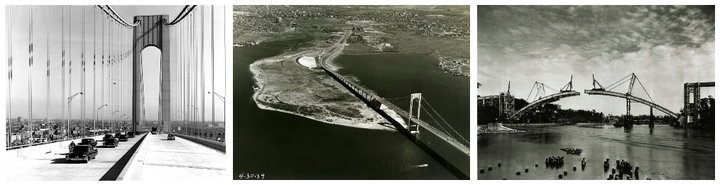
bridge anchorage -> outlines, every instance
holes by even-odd
[[[654,102],[636,75],[633,73],[617,81],[608,86],[604,87],[596,80],[593,74],[593,89],[585,90],[585,93],[591,95],[599,95],[615,97],[622,98],[626,99],[626,113],[624,122],[622,127],[628,128],[632,127],[631,103],[636,102],[644,104],[650,106],[650,113],[651,119],[653,116],[653,109],[657,109],[664,113],[677,119],[679,114],[673,112],[666,108],[654,103]],[[650,101],[644,99],[636,96],[632,94],[632,91],[636,81],[641,86],[643,90],[646,94]],[[623,84],[629,82],[628,89],[626,93],[614,92],[612,90]],[[650,119],[649,127],[654,127],[654,120]]]
[[[526,100],[530,100],[530,96],[533,94],[533,90],[535,90],[534,100],[524,107],[523,107],[507,118],[512,119],[519,117],[517,116],[523,115],[527,111],[537,106],[540,106],[549,103],[557,101],[563,98],[575,96],[579,96],[580,92],[573,90],[572,75],[571,76],[570,82],[569,82],[559,90],[554,89],[541,82],[535,82]],[[546,88],[555,91],[555,93],[548,95],[546,93]]]

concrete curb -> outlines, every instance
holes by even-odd
[[[129,149],[127,153],[120,158],[99,180],[102,181],[119,181],[123,180],[122,178],[126,173],[129,167],[127,164],[131,161],[132,161],[136,154],[138,150],[137,150],[144,140],[146,136],[147,135],[143,135],[140,139],[134,146]]]
[[[137,163],[144,163],[145,156],[147,152],[147,147],[146,142],[142,142],[138,148],[135,152],[133,156],[129,161],[125,168],[121,173],[117,180],[120,181],[136,181],[139,179],[139,175],[142,171],[142,169],[143,165]],[[143,137],[147,137],[147,134],[144,136]]]

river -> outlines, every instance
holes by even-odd
[[[522,129],[529,132],[521,134],[483,134],[478,136],[478,169],[483,169],[485,173],[478,172],[478,179],[557,179],[565,170],[569,174],[562,179],[605,180],[612,171],[604,172],[603,161],[609,158],[611,162],[611,168],[615,167],[615,160],[627,160],[634,166],[639,167],[639,179],[649,178],[654,180],[667,179],[714,179],[715,168],[714,131],[695,130],[675,128],[665,125],[658,125],[653,129],[638,125],[627,131],[622,128],[616,128],[611,125],[580,125],[573,126],[562,126]],[[546,168],[544,162],[545,158],[551,156],[564,156],[565,164],[559,168]],[[569,155],[559,149],[568,147],[583,149],[581,155]],[[586,158],[587,165],[583,170],[580,165],[582,158]],[[517,171],[521,171],[521,175],[516,175]],[[573,167],[577,167],[577,171],[573,171]],[[523,172],[527,167],[528,173]],[[493,167],[492,172],[487,169]],[[500,168],[497,163],[502,163]],[[537,163],[539,167],[533,167]]]
[[[280,41],[264,43],[250,47],[234,48],[233,55],[234,69],[234,125],[233,129],[234,139],[233,174],[235,179],[243,177],[260,175],[265,179],[455,179],[456,177],[412,142],[398,132],[362,129],[328,124],[289,114],[259,109],[252,99],[253,91],[251,87],[254,83],[248,66],[254,61],[283,53],[284,45],[295,41]],[[392,72],[393,68],[385,71]]]

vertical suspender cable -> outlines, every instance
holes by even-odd
[[[97,15],[93,15],[93,73],[92,77],[93,81],[93,101],[91,105],[94,114],[94,118],[97,118],[98,111],[95,111],[94,108],[97,104],[96,103],[97,94],[96,87],[96,77],[97,79],[96,72],[96,44],[97,44],[96,39],[96,19]],[[93,129],[97,134],[97,129],[95,121],[93,125]],[[96,7],[93,7],[93,13],[96,12]]]
[[[225,5],[223,5],[223,29],[222,34],[223,32],[223,46],[222,44],[223,52],[223,69],[225,69],[227,62],[227,56],[226,51],[227,47],[225,47],[226,45],[226,33],[225,24],[226,18],[225,14],[226,8],[224,8]],[[225,106],[223,106],[223,130],[225,127],[225,119],[226,111]],[[226,93],[227,91],[227,81],[224,81],[223,88],[223,95],[224,93],[227,97]],[[223,79],[227,80],[227,78],[226,71],[223,72],[224,77]],[[225,104],[226,103],[222,104],[225,105]]]
[[[68,84],[69,86],[68,95],[72,95],[73,91],[72,90],[72,6],[70,6],[69,15],[69,25],[68,27],[69,31],[68,35],[69,35],[68,43],[69,47],[68,56],[68,67],[69,71],[68,76]],[[71,120],[72,112],[72,108],[71,103],[72,102],[68,101],[68,120]],[[70,127],[68,124],[68,129],[70,129]]]
[[[32,108],[33,103],[32,92],[32,88],[33,60],[33,56],[34,58],[33,51],[34,48],[33,43],[33,7],[32,4],[29,8],[30,21],[29,26],[29,61],[28,92],[28,98],[29,96],[28,103],[29,108],[28,111],[29,111],[28,122],[30,130],[30,136],[32,140],[34,134],[32,120],[33,117],[32,113],[33,107]],[[35,141],[32,141],[31,143],[31,144]]]
[[[62,50],[61,55],[61,66],[62,70],[61,73],[62,83],[61,104],[62,106],[61,117],[65,119],[65,115],[66,101],[65,97],[67,97],[65,86],[66,82],[65,79],[65,62],[66,56],[65,49],[65,6],[62,6],[62,19],[62,25],[61,44]],[[69,135],[69,126],[66,131],[67,135],[68,137]]]
[[[186,34],[186,21],[182,21],[180,26],[181,34],[179,38],[178,38],[181,44],[181,48],[179,49],[183,52],[181,52],[181,71],[180,75],[181,81],[181,102],[180,107],[182,114],[183,132],[187,134],[186,121],[187,121],[186,116],[187,116],[186,105],[186,87],[187,89],[186,80],[186,73],[185,71],[187,66],[186,65],[187,53],[186,49],[187,45],[186,43],[187,39]]]
[[[46,122],[49,121],[50,93],[50,59],[49,55],[50,51],[49,48],[50,42],[49,44],[50,22],[50,11],[49,4],[46,8],[46,20],[48,25],[48,29],[46,29],[46,102],[46,117]]]
[[[189,64],[189,74],[190,78],[189,85],[189,95],[190,101],[189,105],[191,109],[191,113],[190,115],[192,132],[191,133],[193,136],[195,133],[195,112],[196,114],[195,107],[195,103],[194,94],[195,96],[194,88],[196,77],[194,73],[196,69],[194,66],[196,60],[195,56],[195,52],[194,31],[194,13],[191,12],[190,16],[189,28],[188,26],[189,32],[190,51],[189,53],[190,57]]]
[[[201,97],[201,124],[204,128],[205,126],[205,96],[206,98],[205,93],[206,89],[205,88],[204,63],[204,52],[205,44],[204,39],[205,33],[204,35],[205,25],[205,6],[201,6],[201,28],[200,26],[201,32],[200,51],[200,59],[201,64],[200,71],[201,75],[200,76],[201,89],[199,93],[200,93]],[[206,131],[204,129],[203,133],[203,136],[205,136]],[[212,93],[210,97],[212,98]]]
[[[215,95],[214,82],[214,60],[215,56],[214,49],[214,16],[214,5],[211,5],[211,23],[210,27],[211,31],[210,36],[211,34],[210,40],[211,44],[210,45],[211,53],[210,51],[211,71],[211,89],[212,95],[211,102],[211,123],[214,124],[215,122],[215,99],[217,95]]]
[[[118,116],[116,120],[117,126],[120,128],[122,128],[120,117],[126,114],[123,109],[123,105],[122,98],[123,94],[120,87],[122,83],[121,79],[122,75],[121,70],[121,64],[118,57],[117,52],[117,43],[118,39],[117,24],[115,21],[111,21],[112,23],[112,29],[113,33],[112,37],[113,41],[111,42],[112,46],[112,50],[115,78],[114,76],[115,100],[118,105],[118,110],[121,112],[118,112]]]
[[[8,87],[7,92],[8,90],[7,99],[7,114],[8,122],[10,125],[8,132],[7,136],[10,137],[12,130],[12,104],[12,100],[11,96],[12,92],[12,59],[12,45],[13,41],[12,32],[12,19],[10,19],[10,15],[12,15],[12,6],[8,4],[6,13],[7,35],[7,51],[8,59],[7,57],[8,65]],[[10,138],[7,138],[7,142],[10,143]],[[10,146],[9,144],[6,146]]]
[[[191,94],[193,112],[192,117],[193,122],[192,123],[193,131],[193,135],[196,135],[197,131],[197,117],[196,96],[197,90],[196,92],[197,77],[196,73],[197,71],[197,56],[196,54],[197,50],[195,39],[196,39],[195,30],[196,30],[195,23],[196,16],[195,15],[194,11],[191,15],[191,27],[190,25],[191,31],[191,47],[192,49],[191,54],[192,58],[191,63],[192,64],[191,69],[192,69],[191,74],[192,78],[191,85]]]
[[[198,87],[198,80],[197,76],[198,72],[198,64],[199,60],[198,56],[198,49],[199,51],[197,40],[197,33],[196,35],[197,29],[196,22],[198,16],[193,16],[192,22],[193,36],[193,56],[194,60],[193,61],[193,94],[192,92],[193,98],[193,103],[195,111],[194,112],[194,125],[195,131],[193,132],[197,135],[199,132],[198,118],[199,116],[199,108],[197,107]]]
[[[101,30],[101,82],[101,104],[105,105],[105,78],[107,78],[105,75],[105,21],[107,18],[106,16],[105,19],[102,19]],[[103,126],[103,129],[107,129],[105,123],[104,111],[102,111],[100,116],[102,121],[101,122]],[[102,16],[102,12],[98,12],[101,14]]]
[[[179,114],[180,108],[180,98],[181,94],[180,83],[180,52],[179,47],[180,49],[179,34],[180,32],[179,25],[173,25],[174,29],[174,41],[175,41],[173,45],[174,47],[174,51],[176,59],[173,61],[178,61],[173,63],[176,65],[174,66],[175,89],[174,97],[175,105],[174,107],[175,109],[173,113],[175,114],[176,123],[179,123],[181,119]],[[173,129],[175,129],[175,127],[180,124],[173,124]]]
[[[183,21],[184,29],[184,33],[183,38],[184,46],[183,51],[184,49],[184,56],[183,65],[184,69],[183,69],[184,86],[183,90],[184,94],[184,99],[183,106],[184,110],[185,134],[189,134],[188,126],[189,116],[189,109],[187,105],[189,104],[188,93],[189,86],[188,84],[189,80],[188,75],[189,68],[188,70],[189,58],[189,30],[188,21]]]
[[[119,36],[118,23],[115,21],[113,21],[113,28],[114,34],[112,38],[114,39],[112,43],[113,45],[113,51],[114,59],[116,66],[115,65],[116,75],[116,81],[115,89],[116,87],[117,100],[119,107],[120,113],[119,111],[120,116],[127,114],[124,109],[124,93],[122,93],[122,80],[123,78],[122,63],[120,60],[118,53],[118,48]],[[118,117],[118,123],[120,124],[120,128],[124,131],[124,125],[119,123],[122,123],[121,117]]]
[[[181,75],[182,83],[181,88],[182,96],[181,94],[182,99],[181,104],[181,108],[183,115],[182,124],[183,122],[183,133],[187,133],[186,121],[186,114],[187,116],[186,109],[186,91],[185,75],[186,77],[185,70],[186,66],[185,65],[186,56],[187,54],[185,50],[186,46],[185,41],[186,43],[186,36],[185,22],[184,20],[181,24],[181,38],[179,38],[181,43],[182,43],[181,48],[182,52],[181,53],[181,71],[182,77]]]
[[[108,80],[109,80],[108,86],[109,94],[110,98],[109,98],[113,108],[111,115],[111,126],[114,131],[117,125],[117,118],[116,114],[120,115],[117,102],[116,101],[116,91],[115,86],[116,82],[115,77],[116,76],[115,72],[115,68],[116,64],[114,60],[113,52],[112,48],[113,48],[112,42],[113,42],[112,38],[113,38],[112,20],[109,20],[109,14],[108,17],[108,60],[109,64],[108,67],[109,76]]]
[[[85,37],[86,39],[85,30],[86,32],[85,21],[85,6],[81,6],[82,12],[82,26],[81,37],[82,35],[81,42],[82,40],[81,47],[81,92],[86,93],[86,80],[85,71],[86,73],[85,64],[86,62],[85,57],[85,53],[86,51],[85,46],[86,42]],[[86,111],[86,96],[81,96],[81,121],[83,134],[86,135],[86,119],[85,115]]]

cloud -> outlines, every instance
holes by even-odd
[[[652,97],[671,110],[678,111],[682,104],[682,84],[686,82],[707,81],[714,81],[714,8],[711,12],[705,7],[663,6],[481,6],[478,11],[478,74],[478,81],[483,84],[478,93],[494,94],[507,88],[507,81],[513,81],[514,87],[511,92],[516,95],[527,93],[535,80],[559,87],[568,82],[568,77],[572,74],[580,80],[577,88],[591,88],[591,77],[594,73],[604,84],[609,84],[631,73],[635,73],[639,78]],[[573,102],[569,108],[579,108],[592,109],[593,103],[604,103],[592,99],[582,98],[582,103]],[[624,111],[614,109],[604,110],[615,113]],[[634,89],[633,93],[640,93]]]

